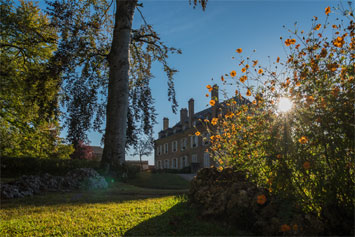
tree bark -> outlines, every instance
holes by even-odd
[[[101,161],[101,165],[105,170],[106,172],[111,171],[114,167],[125,162],[126,129],[127,125],[128,99],[129,89],[128,85],[129,81],[129,47],[131,39],[131,33],[134,11],[137,4],[137,0],[116,0],[116,5],[115,22],[113,34],[111,50],[108,56],[109,68],[109,75],[108,94],[106,118],[106,124],[103,156]]]

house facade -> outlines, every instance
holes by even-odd
[[[206,119],[210,120],[217,116],[217,110],[220,108],[218,92],[218,86],[214,85],[211,94],[211,99],[216,100],[216,105],[206,109],[197,113],[194,112],[194,100],[191,98],[188,102],[188,110],[184,108],[180,110],[180,121],[172,127],[169,127],[169,118],[163,118],[163,130],[159,132],[159,136],[157,140],[155,140],[155,169],[183,169],[189,166],[192,173],[196,173],[198,169],[214,165],[214,162],[207,151],[210,145],[209,140],[210,139],[202,138],[207,136],[206,130],[202,122]],[[203,136],[195,136],[196,131],[201,132]]]
[[[169,118],[163,118],[163,130],[159,132],[158,138],[155,142],[155,169],[183,169],[189,167],[192,173],[196,173],[199,169],[215,165],[215,163],[208,153],[208,149],[210,145],[207,132],[203,121],[207,119],[210,121],[220,114],[225,112],[225,103],[219,103],[218,86],[214,85],[211,92],[211,99],[215,100],[217,104],[197,113],[194,112],[194,100],[191,98],[188,102],[188,111],[185,107],[180,110],[180,121],[173,126],[169,127]],[[238,105],[247,104],[251,103],[246,99],[242,97],[238,98],[234,98]],[[196,131],[200,132],[202,136],[195,136]]]

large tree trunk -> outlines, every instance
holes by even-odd
[[[126,129],[127,125],[128,99],[129,89],[128,85],[129,79],[129,46],[131,38],[131,31],[134,12],[138,0],[116,0],[115,26],[114,27],[111,51],[108,57],[109,65],[109,77],[106,124],[103,155],[101,165],[107,172],[117,165],[122,164],[125,160]]]

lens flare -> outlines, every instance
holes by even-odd
[[[282,113],[286,113],[287,112],[292,108],[293,104],[291,100],[287,98],[283,97],[281,98],[280,99],[278,103],[278,111]]]

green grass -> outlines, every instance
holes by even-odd
[[[219,223],[200,219],[195,209],[191,208],[181,190],[156,190],[140,188],[120,183],[114,183],[108,190],[62,193],[53,193],[15,200],[2,201],[0,213],[0,236],[37,236],[60,235],[77,236],[88,235],[92,236],[114,235],[199,235],[246,235],[243,233]]]
[[[175,174],[167,173],[160,173],[140,172],[142,173],[138,173],[136,177],[132,179],[128,180],[128,183],[139,187],[151,188],[160,189],[188,189],[189,187],[189,182],[181,177]]]

